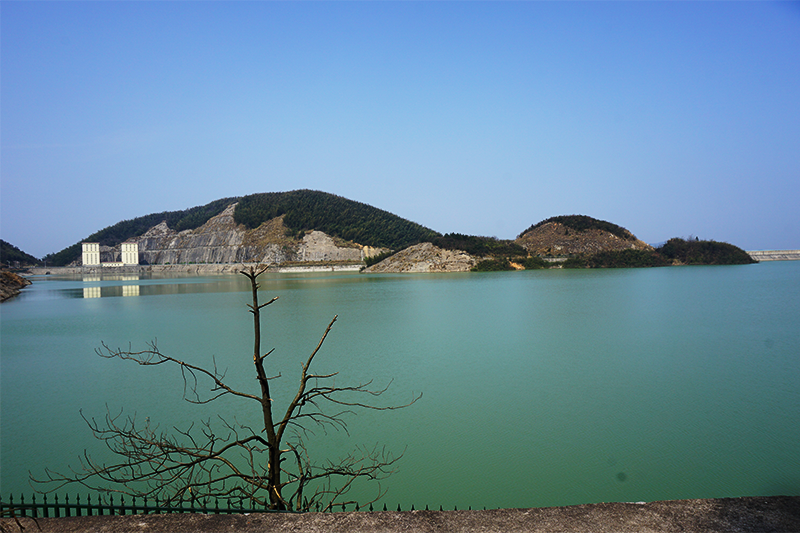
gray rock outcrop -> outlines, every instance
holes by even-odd
[[[429,243],[422,243],[405,249],[366,269],[365,272],[374,273],[386,273],[399,272],[416,273],[447,272],[468,272],[480,260],[461,250],[446,250]]]
[[[331,237],[320,231],[311,231],[300,240],[290,237],[282,217],[270,220],[251,230],[235,223],[233,216],[236,203],[229,206],[222,212],[197,229],[177,232],[169,228],[165,222],[158,224],[139,237],[131,240],[138,243],[140,262],[145,264],[232,263],[260,262],[265,263],[304,262],[328,262],[363,261],[365,248],[355,243],[334,241]]]

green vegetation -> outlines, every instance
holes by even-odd
[[[579,232],[594,229],[607,231],[620,238],[627,240],[635,240],[634,235],[626,229],[615,224],[606,221],[600,220],[584,215],[569,215],[567,216],[557,216],[549,218],[531,226],[519,235],[520,238],[525,234],[534,229],[551,222],[559,223],[568,228]]]
[[[18,262],[22,265],[33,265],[39,263],[40,260],[22,251],[4,240],[0,240],[0,264],[3,266],[8,266],[9,262],[13,263]]]
[[[375,256],[367,257],[364,259],[365,267],[369,267],[382,261],[393,255],[398,252],[391,251],[387,251],[382,253]]]
[[[296,233],[307,230],[320,230],[332,236],[370,246],[397,249],[436,238],[440,234],[430,229],[369,205],[324,192],[308,190],[298,190],[290,192],[254,194],[241,198],[234,214],[234,221],[251,229],[255,228],[264,222],[285,214],[283,222],[291,230]]]
[[[478,262],[470,271],[475,272],[509,271],[515,270],[513,266],[510,263],[509,259],[505,258],[500,258],[498,259],[491,259]]]
[[[80,242],[97,242],[104,246],[114,246],[134,237],[138,237],[157,224],[166,221],[168,227],[176,231],[194,229],[203,225],[211,218],[219,214],[230,204],[236,202],[237,198],[233,197],[216,200],[205,205],[179,211],[155,213],[129,220],[125,220],[94,233]],[[64,266],[78,259],[81,254],[81,243],[79,242],[54,254],[49,254],[43,259],[54,266]]]
[[[731,244],[712,241],[688,240],[674,238],[655,250],[638,250],[608,251],[595,254],[575,256],[562,263],[563,268],[633,268],[667,266],[675,264],[696,265],[719,265],[750,264],[756,262],[743,250]]]
[[[657,249],[660,254],[672,261],[676,261],[688,265],[720,265],[749,264],[757,262],[744,250],[728,243],[702,240],[687,240],[674,237]]]
[[[539,257],[519,257],[507,258],[497,258],[480,261],[470,271],[477,272],[504,271],[516,270],[512,264],[520,265],[526,270],[549,268],[551,264]]]
[[[471,236],[455,233],[449,233],[429,240],[431,243],[440,248],[454,250],[462,250],[474,256],[484,257],[487,256],[500,257],[523,256],[527,254],[524,248],[513,241],[507,240],[500,240],[494,237]]]
[[[522,265],[525,270],[541,269],[546,268],[550,268],[552,264],[539,257],[532,256],[528,257],[519,259],[515,259],[514,262]]]
[[[607,251],[589,255],[582,255],[570,258],[561,264],[563,268],[633,268],[667,266],[671,264],[670,261],[655,251],[627,249],[620,251]]]

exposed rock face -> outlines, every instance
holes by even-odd
[[[447,250],[437,247],[430,243],[422,243],[405,249],[366,269],[365,272],[378,273],[406,272],[411,273],[448,272],[468,272],[477,263],[478,259],[462,251],[456,250]]]
[[[363,261],[362,247],[354,243],[337,243],[323,232],[313,231],[303,237],[302,241],[287,236],[287,229],[282,216],[263,223],[252,231],[234,222],[233,215],[236,204],[231,204],[222,212],[197,229],[177,232],[168,228],[165,222],[156,225],[140,237],[132,240],[139,244],[140,262],[151,264],[208,263],[237,263],[246,262],[283,263],[289,261]]]
[[[580,254],[590,254],[605,251],[619,251],[627,249],[652,250],[651,246],[635,238],[629,240],[621,238],[607,231],[596,229],[577,231],[569,228],[557,222],[549,222],[526,233],[520,237],[516,241],[532,255],[549,256],[564,256]]]
[[[350,247],[340,247],[336,245],[333,238],[320,231],[312,231],[304,236],[302,243],[299,247],[297,260],[302,261],[359,261],[363,260],[361,248],[356,246]]]
[[[31,281],[12,272],[4,270],[0,272],[0,301],[4,301],[19,294],[20,290],[26,286],[31,284]]]

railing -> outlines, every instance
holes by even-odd
[[[93,503],[90,495],[83,503],[78,495],[71,503],[68,495],[60,502],[57,494],[50,501],[45,493],[38,502],[35,494],[28,502],[22,495],[17,502],[12,496],[6,501],[0,496],[0,517],[59,517],[105,515],[192,513],[215,514],[233,514],[275,512],[292,512],[290,511],[276,511],[265,507],[245,506],[243,502],[230,499],[223,500],[221,505],[218,498],[212,503],[208,501],[180,502],[176,505],[159,504],[145,498],[140,500],[133,498],[130,503],[126,503],[124,497],[120,497],[119,502],[115,504],[113,494],[106,502],[98,495]],[[328,512],[365,511],[372,512],[376,510],[371,503],[368,508],[362,508],[357,504],[338,504],[329,508]],[[382,510],[387,512],[388,506],[383,503]],[[413,503],[408,511],[416,510]],[[319,503],[316,508],[318,512],[322,510]],[[398,503],[396,511],[403,511]],[[443,507],[439,506],[439,511],[444,511]],[[429,510],[427,505],[424,510]],[[455,506],[453,510],[459,510]]]
[[[213,502],[206,501],[180,502],[176,505],[162,504],[144,499],[138,500],[134,497],[128,504],[122,496],[117,503],[112,495],[105,501],[98,495],[95,501],[89,495],[83,503],[78,495],[71,503],[68,495],[60,502],[57,494],[50,501],[45,493],[38,502],[35,494],[28,502],[22,495],[17,502],[12,496],[6,501],[0,496],[0,516],[58,517],[104,515],[183,513],[234,514],[264,512],[277,512],[263,507],[245,506],[243,502],[229,499],[222,502],[216,498]]]

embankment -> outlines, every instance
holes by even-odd
[[[72,532],[128,532],[157,531],[169,533],[234,531],[241,533],[269,532],[330,533],[460,532],[546,533],[572,531],[590,531],[598,533],[657,532],[762,532],[795,533],[800,531],[800,496],[774,496],[717,499],[665,501],[645,503],[602,503],[563,507],[474,511],[437,511],[309,513],[303,514],[269,513],[234,515],[180,514],[71,517],[67,518],[20,518],[18,523],[11,518],[0,518],[0,530],[9,531]]]

